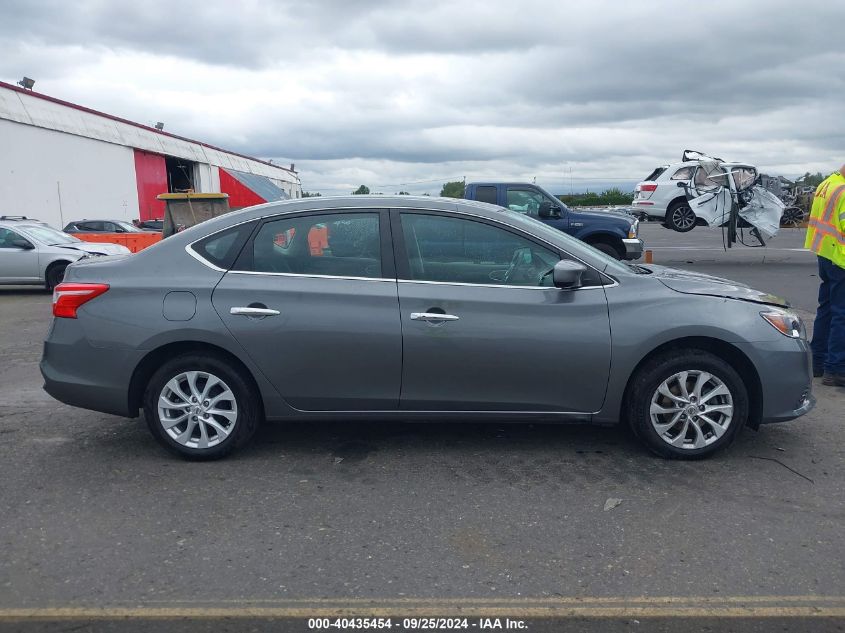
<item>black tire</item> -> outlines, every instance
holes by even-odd
[[[697,224],[697,218],[686,200],[679,200],[674,202],[668,207],[664,224],[666,227],[679,232],[690,232]]]
[[[747,389],[737,371],[728,363],[716,355],[697,349],[683,349],[654,357],[642,366],[632,378],[627,391],[625,408],[628,422],[635,434],[652,452],[669,459],[701,459],[709,456],[731,444],[748,419],[749,403]],[[717,437],[710,425],[703,425],[713,442],[699,448],[673,446],[659,434],[653,425],[650,412],[652,399],[663,382],[679,373],[684,371],[709,373],[726,386],[733,404],[733,415],[721,436]],[[677,431],[676,438],[680,433],[682,422],[677,426],[665,430],[670,434]],[[689,434],[694,437],[694,429],[690,423]],[[715,383],[706,382],[705,386]]]
[[[58,284],[62,282],[68,264],[63,262],[62,262],[51,265],[47,270],[45,276],[45,284],[48,291],[53,291]]]
[[[589,243],[592,247],[618,260],[622,260],[622,255],[618,249],[612,245],[604,242],[596,242],[594,243]]]
[[[262,409],[260,405],[260,395],[249,380],[238,372],[230,361],[226,361],[212,354],[198,352],[181,355],[167,361],[150,378],[144,394],[143,403],[145,418],[152,434],[160,444],[170,451],[190,460],[212,460],[224,457],[236,449],[244,445],[252,438],[262,418]],[[206,372],[222,380],[232,393],[236,404],[236,419],[229,435],[213,446],[206,448],[189,447],[173,439],[165,429],[159,416],[158,401],[167,383],[176,376],[189,371]]]
[[[788,227],[798,227],[804,220],[804,211],[798,207],[787,207],[784,211],[781,220],[781,226]]]

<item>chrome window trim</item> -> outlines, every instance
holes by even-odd
[[[352,210],[364,213],[368,210],[396,210],[400,212],[431,212],[458,215],[486,220],[526,235],[532,239],[567,255],[572,259],[581,263],[605,278],[611,279],[614,283],[575,289],[584,290],[595,288],[607,288],[619,285],[617,280],[601,270],[568,252],[557,245],[500,220],[461,209],[447,209],[418,206],[398,207],[394,205],[373,205],[365,207],[340,206],[336,207],[322,207],[277,213],[271,213],[232,224],[196,239],[185,246],[186,253],[216,272],[246,274],[262,274],[284,276],[385,281],[401,281],[405,282],[490,287],[535,288],[531,286],[520,286],[488,285],[453,282],[440,282],[415,280],[319,275],[309,275],[290,273],[227,270],[219,267],[206,260],[191,248],[194,244],[223,231],[254,221],[264,221],[268,219],[288,215]],[[551,287],[535,287],[539,289],[555,288]]]
[[[278,276],[300,278],[333,279],[337,279],[359,281],[369,281],[390,282],[395,283],[397,280],[393,278],[373,277],[362,277],[333,275],[308,274],[275,272],[267,271],[249,271],[231,270],[227,273],[242,275],[257,275]]]
[[[202,264],[215,271],[220,272],[226,273],[227,271],[213,264],[204,258],[198,253],[191,248],[195,242],[201,240],[197,240],[185,246],[185,251],[192,257],[198,261]]]
[[[495,284],[486,284],[463,282],[447,282],[424,280],[418,280],[396,279],[399,283],[422,284],[467,287],[498,288],[518,289],[535,291],[540,290],[573,291],[599,289],[609,287],[604,285],[589,286],[574,288],[559,288],[555,286],[531,286],[517,285]]]
[[[224,273],[228,272],[227,270],[219,267],[204,258],[191,247],[198,242],[204,240],[224,231],[255,221],[257,218],[251,218],[222,228],[201,237],[187,244],[184,248],[187,253],[201,263],[213,270]]]

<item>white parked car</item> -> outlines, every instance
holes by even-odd
[[[62,281],[66,267],[71,263],[88,256],[117,255],[131,253],[126,247],[118,244],[84,242],[73,236],[57,230],[37,221],[27,220],[22,221],[8,220],[0,222],[0,285],[42,285],[51,290]]]
[[[665,226],[680,232],[690,231],[695,227],[697,219],[695,214],[689,206],[684,188],[678,186],[679,182],[689,185],[698,165],[698,161],[686,161],[656,168],[647,178],[636,186],[633,204],[634,214],[644,219],[655,219],[663,221]]]

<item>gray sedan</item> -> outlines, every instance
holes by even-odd
[[[449,199],[355,196],[288,201],[254,207],[209,220],[130,257],[83,260],[68,267],[65,280],[54,292],[54,317],[41,364],[46,390],[61,402],[133,418],[142,408],[150,431],[165,448],[191,459],[219,458],[247,442],[263,420],[367,419],[433,420],[438,419],[627,423],[652,451],[669,458],[701,458],[729,445],[742,427],[795,419],[813,408],[811,366],[804,326],[783,300],[727,280],[659,267],[623,264],[581,242],[528,217],[487,204]]]

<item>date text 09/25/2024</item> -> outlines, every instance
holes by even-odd
[[[308,618],[308,628],[312,630],[388,630],[392,629],[403,630],[426,630],[430,631],[449,630],[527,630],[527,625],[523,620],[504,618],[458,618],[418,617],[410,618],[351,617],[347,618]]]

